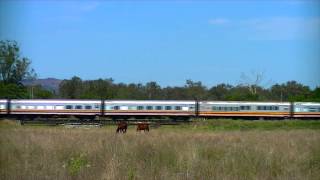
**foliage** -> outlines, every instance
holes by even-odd
[[[227,130],[227,131],[232,130],[276,130],[283,129],[281,130],[303,129],[316,129],[320,130],[320,122],[316,120],[312,121],[313,120],[289,120],[273,121],[267,120],[269,121],[261,120],[230,120],[226,119],[210,120],[201,120],[195,119],[191,125],[192,126],[183,126],[183,128],[187,128],[195,130],[217,131],[224,130],[222,131]]]
[[[20,49],[16,41],[0,41],[0,81],[1,81],[6,84],[9,83],[14,83],[16,84],[21,83],[21,80],[26,79],[35,78],[36,76],[34,70],[30,68],[31,61],[27,58],[23,57],[20,57]]]
[[[320,102],[320,88],[318,87],[313,90],[306,86],[295,81],[291,81],[281,84],[276,84],[267,89],[259,86],[255,86],[254,94],[247,86],[240,85],[234,86],[227,84],[219,84],[210,88],[208,88],[201,83],[203,82],[197,81],[187,80],[185,85],[182,87],[162,87],[155,82],[149,82],[145,84],[134,84],[114,83],[113,79],[102,79],[85,81],[76,76],[69,80],[64,80],[60,86],[60,98],[83,99],[121,99],[144,100],[152,99],[155,100],[193,100],[198,99],[198,100],[247,101],[311,101]]]
[[[40,86],[34,86],[26,87],[22,85],[21,81],[27,79],[32,79],[36,78],[35,72],[31,67],[31,62],[28,58],[20,57],[20,49],[16,41],[0,41],[0,98],[20,99],[29,98],[53,98],[53,93],[44,89]]]
[[[14,84],[12,83],[8,84],[0,83],[0,98],[5,99],[3,98],[15,99],[19,99],[28,98],[28,95],[27,88],[23,86],[18,84]]]
[[[67,162],[65,167],[67,168],[69,173],[73,176],[77,175],[80,171],[81,169],[85,167],[89,167],[89,164],[86,155],[84,153],[80,153],[80,154],[73,155]]]

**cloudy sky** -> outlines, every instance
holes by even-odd
[[[270,0],[260,1],[249,0],[245,1],[139,1],[40,1],[10,1],[0,0],[0,40],[16,40],[21,47],[22,55],[31,59],[34,67],[40,78],[54,77],[63,79],[77,75],[83,79],[112,78],[117,82],[134,83],[156,81],[163,86],[182,86],[187,79],[202,81],[205,85],[210,86],[220,83],[229,83],[234,85],[240,82],[242,72],[249,75],[253,72],[264,73],[264,86],[294,80],[313,87],[320,85],[320,1],[316,0],[296,1],[274,1]]]

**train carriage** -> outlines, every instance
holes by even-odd
[[[199,103],[200,108],[199,111],[199,115],[205,117],[290,117],[290,103],[270,102],[248,102],[226,101],[203,101]]]
[[[7,100],[2,100],[4,99],[1,100],[0,98],[0,115],[8,114],[7,113]]]
[[[313,118],[320,117],[320,103],[304,102],[298,102],[294,103],[294,112],[293,116],[297,118],[304,118],[308,117],[309,118]]]
[[[93,116],[96,115],[100,115],[100,109],[101,101],[91,100],[11,100],[10,103],[11,105],[10,114],[17,115],[21,115],[25,114],[26,115],[89,115]]]
[[[214,117],[261,118],[320,118],[320,103],[310,102],[297,102],[293,103],[285,102],[253,102],[231,101],[176,101],[172,100],[168,101],[164,100],[70,100],[48,99],[18,100],[0,99],[0,114],[2,117],[10,115],[17,117],[36,117],[40,116],[47,117],[51,116],[60,117],[76,116],[74,117],[93,119],[97,116],[106,116],[112,118],[127,118],[134,117],[138,118],[161,117],[168,117],[173,119],[197,117],[202,117],[209,118]]]
[[[194,114],[195,108],[195,101],[163,101],[160,100],[156,101],[105,101],[105,115],[114,116],[120,116],[118,115],[127,116],[190,116]]]

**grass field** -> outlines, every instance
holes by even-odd
[[[243,121],[215,120],[213,121],[199,121],[190,125],[172,126],[163,126],[152,130],[148,133],[136,133],[134,127],[130,127],[127,134],[115,134],[115,126],[85,129],[81,128],[68,129],[63,127],[29,126],[21,126],[9,121],[0,121],[0,179],[149,179],[255,179],[320,179],[320,121]]]

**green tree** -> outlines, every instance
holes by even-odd
[[[0,99],[5,99],[9,98],[10,99],[21,99],[28,98],[28,93],[27,88],[23,86],[20,84],[12,84],[14,83],[7,84],[0,82]]]
[[[230,90],[234,87],[231,85],[222,83],[212,87],[212,88],[209,89],[208,94],[208,99],[211,100],[226,100],[226,98],[230,92]]]
[[[201,81],[195,82],[191,80],[187,80],[185,86],[187,95],[190,100],[196,99],[201,100],[205,99],[207,96],[207,89],[206,87],[202,85]]]
[[[28,98],[33,99],[31,98],[38,99],[48,99],[53,98],[55,97],[54,93],[50,91],[45,89],[40,85],[37,85],[33,86],[26,86],[28,93]]]
[[[148,82],[145,86],[145,88],[147,99],[161,99],[161,88],[156,82],[152,81],[153,82]]]
[[[288,81],[288,82],[281,84],[282,85],[276,84],[271,87],[271,99],[279,101],[307,101],[310,97],[312,92],[311,91],[309,87],[299,83],[295,81]]]
[[[320,102],[320,87],[316,87],[312,92],[312,94],[310,100],[311,101]]]
[[[63,80],[60,85],[59,89],[60,93],[60,95],[62,98],[66,98],[75,99],[80,98],[80,96],[82,92],[82,81],[79,77],[75,76],[70,80]]]
[[[24,57],[20,57],[20,49],[16,41],[0,41],[0,81],[1,81],[6,84],[12,83],[16,84],[21,83],[22,80],[27,79],[34,78],[37,76],[32,68],[30,68],[31,62],[28,58]]]

